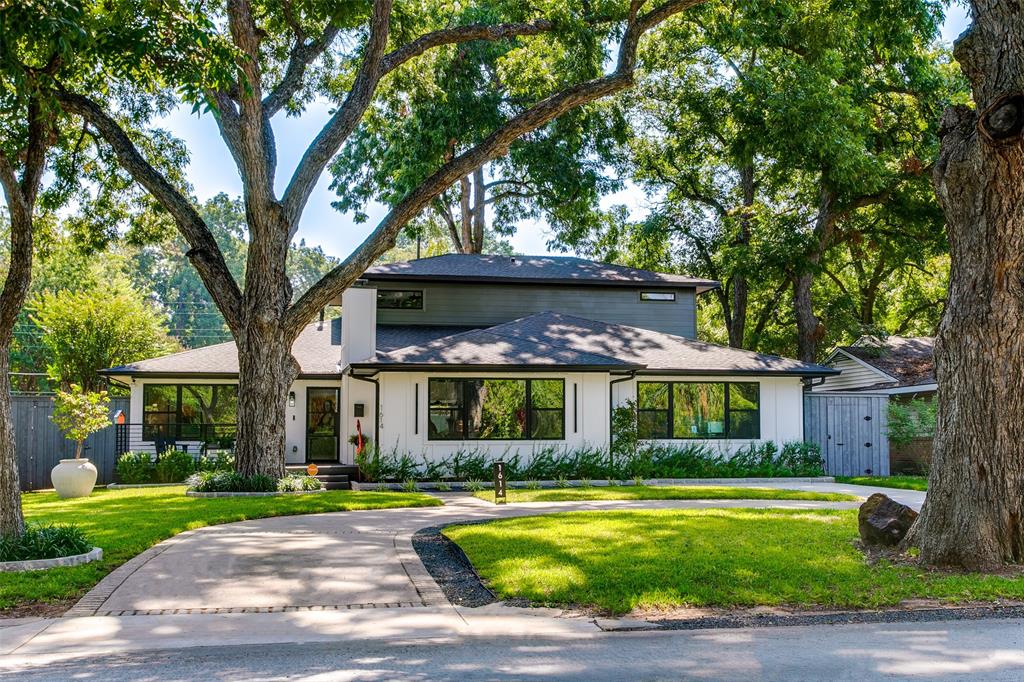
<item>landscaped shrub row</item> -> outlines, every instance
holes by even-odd
[[[683,446],[643,445],[630,452],[609,454],[608,450],[595,448],[568,449],[544,448],[527,461],[516,453],[495,457],[479,451],[459,451],[440,460],[417,460],[408,454],[384,453],[369,450],[358,458],[361,475],[369,481],[452,481],[489,480],[492,475],[492,463],[497,460],[504,461],[509,481],[582,479],[601,480],[627,480],[635,478],[710,478],[820,476],[824,474],[822,458],[817,444],[802,442],[785,443],[781,450],[772,441],[748,446],[729,456],[701,444]]]
[[[290,474],[280,479],[275,479],[269,476],[258,474],[248,477],[234,471],[204,471],[192,475],[186,481],[189,490],[200,492],[288,492],[318,490],[322,487],[322,483],[314,477]]]
[[[69,525],[59,525],[37,526],[29,525],[23,535],[17,536],[0,536],[0,562],[33,560],[57,558],[87,553],[92,549],[92,544],[88,541],[80,528]]]
[[[120,482],[126,484],[167,483],[178,483],[184,481],[194,473],[201,472],[229,471],[233,469],[235,459],[227,453],[219,453],[214,456],[204,456],[197,459],[188,453],[180,450],[167,450],[154,459],[152,454],[144,452],[127,452],[119,457],[115,466],[115,473]]]

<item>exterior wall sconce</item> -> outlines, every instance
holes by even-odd
[[[294,391],[290,391],[288,395],[288,406],[290,407],[294,407],[295,405],[295,401],[296,397]]]

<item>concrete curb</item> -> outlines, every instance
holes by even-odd
[[[104,552],[98,547],[94,547],[89,552],[70,556],[45,559],[16,561],[0,562],[0,572],[35,571],[58,567],[70,567],[101,560]]]
[[[415,550],[412,543],[412,536],[417,531],[399,533],[394,536],[394,545],[396,554],[406,573],[420,597],[424,606],[448,606],[451,604],[440,587],[426,569]]]

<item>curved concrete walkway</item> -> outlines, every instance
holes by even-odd
[[[824,509],[852,509],[859,503],[767,500],[673,500],[528,503],[498,506],[467,495],[447,495],[444,507],[342,512],[262,519],[221,525],[184,532],[140,554],[107,576],[66,615],[71,616],[157,615],[191,613],[209,614],[441,606],[448,603],[412,549],[411,536],[419,528],[464,521],[550,513],[569,510],[751,508]],[[863,487],[821,483],[785,484],[757,484],[824,492],[841,491],[865,496],[870,493]],[[919,507],[924,493],[888,491]]]

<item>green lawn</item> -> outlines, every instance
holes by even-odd
[[[856,511],[796,510],[710,509],[678,510],[576,512],[503,520],[490,523],[448,528],[443,532],[463,549],[483,579],[501,599],[524,598],[543,604],[574,604],[594,606],[613,613],[625,613],[637,608],[663,608],[683,606],[822,605],[832,607],[874,607],[897,604],[907,598],[933,598],[950,601],[1024,599],[1024,578],[929,573],[908,566],[868,565],[853,541],[857,538]]]
[[[264,517],[353,510],[441,505],[439,499],[423,494],[384,492],[333,491],[312,495],[255,498],[191,498],[184,495],[184,487],[162,487],[111,491],[99,489],[87,498],[61,500],[52,492],[22,494],[23,507],[27,522],[79,525],[94,544],[104,550],[104,560],[80,566],[19,573],[0,573],[0,610],[33,603],[72,599],[80,596],[114,568],[158,542],[186,530],[204,526]]]
[[[606,500],[651,500],[668,499],[691,500],[724,499],[841,501],[856,501],[860,499],[856,496],[838,493],[825,493],[769,488],[758,488],[698,485],[694,486],[608,486],[581,488],[577,487],[529,490],[525,489],[507,489],[507,502],[538,502]],[[475,497],[494,502],[494,494],[492,490],[475,492]]]
[[[837,483],[842,483],[922,491],[926,491],[928,479],[924,476],[897,475],[885,477],[877,476],[860,476],[854,477],[838,476],[834,477]]]

